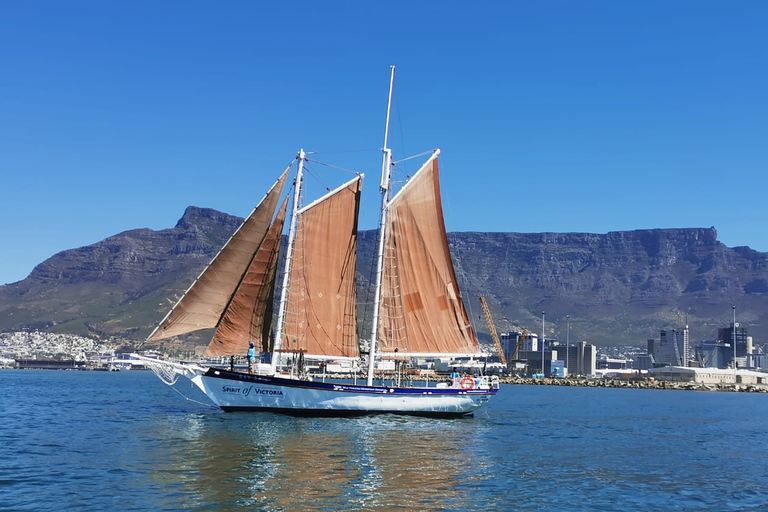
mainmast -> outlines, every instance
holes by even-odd
[[[279,307],[278,317],[275,332],[271,362],[272,370],[275,371],[277,367],[277,359],[282,342],[282,336],[286,307],[289,276],[292,261],[294,241],[295,241],[298,212],[300,206],[301,196],[301,190],[303,174],[303,166],[306,154],[301,148],[298,155],[298,168],[295,183],[294,195],[285,264]]]
[[[382,196],[379,231],[379,243],[378,247],[374,302],[371,337],[369,348],[369,362],[367,378],[367,385],[372,385],[374,372],[380,310],[381,291],[385,245],[384,237],[387,217],[387,205],[390,198],[391,151],[388,147],[388,134],[395,67],[391,65],[391,70],[383,149],[382,172],[380,188]]]

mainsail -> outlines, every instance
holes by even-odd
[[[381,316],[378,331],[378,344],[380,352],[393,352],[396,348],[400,355],[412,354],[427,355],[456,354],[478,354],[479,344],[471,327],[460,293],[449,250],[441,204],[437,155],[434,155],[410,180],[389,203],[385,235],[384,259],[381,294]]]
[[[359,203],[362,180],[359,176],[298,211],[297,230],[289,279],[288,296],[281,347],[287,351],[301,351],[311,355],[323,357],[358,357],[358,343],[356,329],[356,283],[355,276]]]
[[[211,329],[217,327],[227,307],[231,302],[268,233],[290,166],[289,166],[258,205],[182,297],[146,341],[155,341],[204,329]],[[243,353],[247,348],[247,342],[245,348],[240,347],[238,351],[229,353]]]

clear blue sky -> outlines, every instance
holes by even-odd
[[[363,2],[33,1],[4,2],[0,31],[0,284],[22,280],[41,261],[60,251],[88,245],[131,228],[171,228],[189,205],[213,208],[244,217],[300,147],[321,152],[320,160],[366,173],[362,228],[375,229],[389,65],[396,65],[396,89],[390,140],[396,159],[438,147],[448,231],[587,232],[679,227],[716,227],[722,243],[768,251],[768,2],[651,1]]]

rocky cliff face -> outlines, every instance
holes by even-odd
[[[545,320],[553,324],[552,331],[547,327],[547,334],[565,338],[565,315],[571,315],[571,336],[601,344],[626,343],[643,343],[648,337],[658,337],[660,329],[677,327],[678,323],[690,323],[692,340],[715,339],[718,326],[726,326],[732,317],[732,305],[738,305],[738,320],[747,325],[756,342],[765,339],[766,283],[768,255],[745,248],[730,249],[718,242],[715,229],[667,229],[614,232],[603,235],[575,233],[562,234],[472,233],[453,233],[450,238],[457,265],[464,270],[463,294],[471,300],[484,294],[502,315],[540,333],[542,311],[546,311]]]
[[[142,340],[210,260],[239,225],[242,219],[209,209],[189,207],[174,228],[158,231],[140,229],[124,232],[92,245],[60,252],[37,266],[26,280],[0,287],[0,330],[34,329],[100,336],[119,336]]]
[[[737,305],[737,320],[746,325],[756,344],[768,342],[768,255],[745,247],[729,248],[718,242],[715,228],[643,230],[603,234],[567,233],[450,233],[449,239],[462,292],[478,333],[487,339],[487,330],[478,299],[483,295],[489,304],[499,332],[520,326],[540,333],[543,310],[547,335],[565,339],[566,314],[571,316],[571,342],[584,340],[597,344],[644,344],[648,337],[658,337],[659,331],[688,321],[693,341],[716,338],[717,328],[731,322],[733,305]],[[91,246],[60,252],[37,266],[26,280],[0,287],[0,330],[36,329],[104,336],[114,335],[143,340],[238,226],[241,219],[212,210],[189,207],[174,228],[160,231],[141,229],[121,233]],[[377,233],[360,232],[358,278],[361,298],[368,303]],[[205,334],[187,340],[191,343],[203,343]]]

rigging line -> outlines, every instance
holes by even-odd
[[[322,179],[320,175],[309,163],[320,163],[313,160],[306,160],[304,168],[305,172],[305,176],[313,178],[315,182],[325,189],[327,191],[331,191],[332,187],[328,183],[326,180]],[[304,191],[302,188],[302,195]]]
[[[190,398],[185,395],[173,386],[170,386],[172,389],[185,399],[187,400],[206,407],[218,409],[218,407],[210,404],[201,402]]]
[[[435,149],[433,149],[408,157],[404,158],[398,161],[393,162],[393,166],[403,162],[428,155],[430,155],[430,156],[435,153]]]
[[[393,162],[392,172],[392,176],[403,177],[401,179],[396,180],[391,178],[390,182],[392,186],[397,186],[408,182],[413,175],[407,172],[407,165],[402,170],[396,166],[396,164],[406,162],[413,159],[434,155],[435,149],[427,151]]]
[[[462,293],[462,287],[459,282],[463,281],[466,286],[466,292],[467,298],[470,294],[469,289],[471,285],[470,280],[466,273],[465,273],[461,262],[461,258],[456,258],[454,266],[456,270],[457,277],[457,281],[456,285],[459,292],[459,297],[462,301],[464,303],[465,309],[468,309],[467,314],[469,316],[470,326],[474,332],[475,337],[479,344],[478,331],[474,314],[474,310],[472,305],[473,301],[464,300],[464,293]],[[450,234],[446,232],[446,238],[450,237],[454,238],[454,247],[458,252],[458,247],[457,240],[458,234],[454,232]]]
[[[324,151],[320,152],[317,151],[313,152],[306,152],[307,155],[312,154],[310,155],[324,154],[322,155],[329,154],[347,154],[351,153],[374,152],[379,152],[381,151],[380,147],[375,149],[367,149],[345,150]]]
[[[357,171],[337,166],[320,161],[316,160],[312,160],[312,164],[313,163],[331,168],[345,172],[350,173],[357,175],[364,174],[360,171]]]

